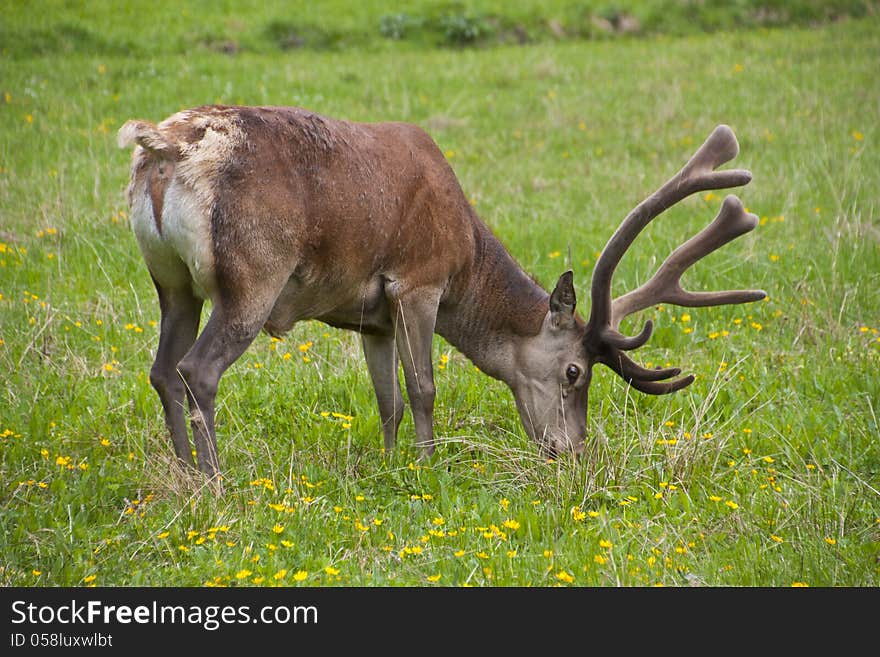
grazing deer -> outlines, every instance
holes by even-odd
[[[525,273],[473,210],[439,148],[421,128],[404,123],[361,123],[333,120],[299,108],[206,106],[178,112],[159,124],[130,120],[118,131],[121,148],[135,144],[128,195],[132,227],[157,290],[161,312],[161,333],[150,379],[159,396],[178,460],[193,465],[183,400],[188,401],[198,467],[212,477],[219,471],[215,434],[215,398],[221,376],[263,329],[277,337],[300,320],[312,319],[359,332],[377,400],[386,450],[394,446],[404,407],[398,381],[398,361],[402,366],[419,446],[425,456],[434,453],[433,410],[435,396],[431,352],[433,332],[442,335],[485,373],[509,385],[527,434],[549,452],[583,453],[591,369],[598,362],[610,367],[635,389],[650,394],[667,394],[691,384],[693,375],[676,379],[679,368],[644,369],[623,353],[645,344],[652,332],[651,320],[637,336],[625,336],[617,330],[623,317],[662,302],[684,306],[706,306],[749,302],[765,298],[764,291],[687,292],[678,279],[696,261],[757,225],[736,197],[728,195],[711,225],[675,250],[646,284],[614,300],[610,295],[614,269],[641,230],[662,211],[695,192],[745,185],[752,176],[745,170],[714,170],[739,152],[735,136],[727,126],[718,126],[683,169],[627,216],[599,256],[592,279],[590,316],[586,322],[577,314],[572,271],[563,272],[550,295]],[[205,298],[214,304],[209,320],[199,335],[200,312]]]

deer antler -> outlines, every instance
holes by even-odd
[[[688,196],[700,191],[746,185],[751,179],[751,173],[741,169],[718,171],[714,169],[736,157],[739,149],[734,133],[728,126],[720,125],[711,134],[680,172],[630,212],[606,245],[598,259],[593,275],[591,289],[592,306],[584,340],[585,345],[597,361],[607,365],[638,390],[651,394],[664,394],[687,387],[695,378],[691,375],[672,381],[663,381],[679,374],[679,368],[645,369],[622,353],[640,347],[650,338],[654,324],[649,320],[638,335],[629,337],[620,333],[618,328],[623,317],[661,302],[693,307],[743,303],[763,299],[766,295],[762,290],[743,290],[697,293],[685,291],[680,284],[680,276],[700,259],[755,227],[758,223],[755,215],[746,213],[741,202],[733,195],[726,197],[715,220],[702,231],[680,246],[668,257],[649,281],[638,288],[616,299],[611,299],[611,282],[615,268],[640,232],[659,214]]]

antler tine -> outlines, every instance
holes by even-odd
[[[589,325],[593,331],[605,334],[611,333],[612,310],[611,283],[614,271],[625,253],[638,235],[653,219],[665,210],[693,193],[709,189],[720,189],[747,184],[751,179],[751,174],[744,170],[714,171],[717,167],[731,160],[737,155],[739,147],[733,132],[727,125],[719,125],[711,134],[682,169],[653,194],[644,200],[629,213],[604,248],[594,270],[591,287],[591,311]],[[646,326],[639,338],[645,338],[629,348],[640,346],[650,337],[650,329]]]
[[[767,294],[761,290],[739,290],[712,292],[690,292],[681,288],[680,279],[684,272],[699,260],[731,241],[755,228],[758,222],[758,216],[746,212],[740,200],[735,195],[727,195],[718,214],[711,224],[674,251],[659,268],[650,280],[638,288],[612,301],[610,327],[616,330],[624,317],[655,304],[665,302],[681,306],[694,307],[744,303],[763,299]]]

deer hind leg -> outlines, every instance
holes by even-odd
[[[403,416],[403,400],[398,379],[398,355],[394,336],[362,334],[361,338],[365,357],[377,399],[383,434],[385,451],[394,449],[399,426]]]
[[[415,425],[417,440],[424,457],[433,454],[435,447],[433,431],[433,413],[435,394],[431,356],[432,342],[440,296],[440,291],[422,287],[399,295],[392,288],[389,297],[397,347],[403,367],[406,386]]]
[[[216,304],[204,329],[190,350],[177,366],[186,390],[198,466],[201,471],[213,478],[220,472],[215,433],[215,401],[220,378],[230,365],[239,358],[258,335],[271,309],[274,296],[256,308],[252,305],[221,303]]]
[[[177,370],[178,363],[192,346],[197,336],[203,302],[187,289],[164,288],[156,283],[161,313],[160,336],[155,360],[150,372],[150,381],[160,397],[164,412],[166,426],[170,434],[178,460],[185,465],[194,466],[184,412],[185,388]]]

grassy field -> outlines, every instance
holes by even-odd
[[[520,46],[437,48],[387,40],[364,48],[236,48],[233,55],[200,45],[183,55],[193,23],[170,11],[165,23],[144,25],[144,39],[132,14],[88,14],[80,3],[59,4],[58,11],[31,17],[22,3],[11,10],[0,65],[0,559],[2,585],[641,586],[876,586],[880,580],[880,207],[880,82],[880,22],[876,16],[816,26],[612,39],[561,39]],[[218,439],[226,493],[215,497],[198,477],[174,474],[158,398],[147,382],[158,335],[159,304],[127,221],[124,199],[130,154],[115,148],[115,131],[128,118],[159,120],[180,108],[209,102],[300,105],[341,119],[413,121],[428,129],[442,148],[478,211],[520,262],[547,286],[572,262],[583,311],[595,257],[627,210],[676,171],[718,122],[733,125],[742,147],[736,165],[753,170],[754,182],[737,193],[761,219],[759,228],[708,258],[686,276],[691,289],[764,288],[769,300],[747,306],[684,310],[667,306],[654,311],[656,333],[638,355],[641,362],[672,363],[698,375],[693,386],[660,399],[631,391],[608,369],[596,367],[590,397],[586,459],[546,462],[523,434],[509,390],[485,376],[440,338],[435,339],[437,398],[434,429],[442,442],[432,460],[418,463],[408,414],[396,452],[383,454],[375,401],[356,335],[308,321],[279,342],[262,335],[222,379],[218,401]],[[696,196],[655,221],[620,266],[614,287],[619,293],[646,279],[665,254],[712,219],[724,194]],[[221,17],[205,24],[257,36],[272,16],[248,14],[229,2]],[[39,47],[36,38],[63,23],[73,47]]]

